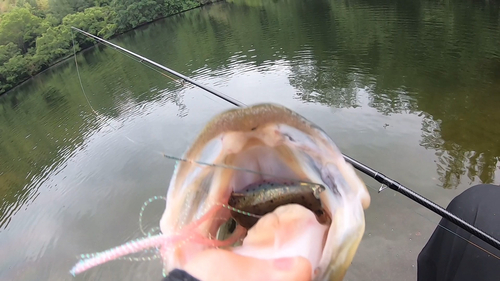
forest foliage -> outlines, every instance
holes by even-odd
[[[107,39],[115,35],[160,18],[202,5],[201,0],[0,0],[0,94],[5,92],[69,55],[73,53],[73,35],[76,52],[95,43],[81,34],[76,34],[71,30],[71,25],[103,38]]]

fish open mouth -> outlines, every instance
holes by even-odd
[[[243,169],[233,172],[230,181],[232,189],[227,204],[232,208],[229,213],[231,217],[224,223],[220,224],[215,221],[216,225],[212,229],[218,228],[217,239],[221,240],[230,239],[231,235],[239,235],[246,232],[238,232],[236,227],[242,227],[247,231],[251,231],[240,237],[234,237],[240,239],[237,244],[233,245],[232,252],[242,255],[265,259],[300,256],[309,260],[313,269],[318,268],[320,263],[331,222],[333,209],[328,209],[321,199],[323,193],[338,194],[335,185],[333,188],[313,182],[313,178],[307,177],[307,173],[301,174],[296,174],[291,167],[299,167],[297,163],[283,161],[284,157],[279,151],[289,151],[283,148],[275,150],[268,147],[256,146],[246,152],[236,155],[233,165]],[[287,206],[299,205],[308,211],[297,212],[293,219],[285,222],[282,214],[275,214],[276,210],[281,207]],[[271,212],[274,216],[276,221],[270,227],[268,222],[261,222]],[[316,178],[320,176],[319,171],[310,166],[310,172],[315,172]],[[287,233],[280,233],[279,229],[287,228]],[[288,208],[281,212],[290,212],[295,209]],[[260,223],[260,228],[255,229],[256,223]],[[316,223],[307,222],[313,218]],[[254,171],[250,176],[248,170]],[[273,174],[266,173],[273,170]],[[319,272],[312,272],[313,276]]]
[[[277,105],[265,104],[224,112],[210,121],[184,156],[194,162],[183,162],[177,166],[168,191],[166,208],[160,224],[162,233],[174,233],[200,218],[211,206],[222,205],[231,208],[221,208],[218,213],[199,227],[200,232],[219,239],[230,237],[244,240],[247,231],[259,221],[258,216],[263,216],[284,205],[297,204],[310,210],[315,215],[318,222],[326,227],[320,250],[312,263],[316,276],[327,277],[331,280],[341,280],[356,251],[364,231],[364,210],[369,206],[370,198],[366,187],[343,157],[331,139],[319,128],[291,110]],[[163,258],[166,270],[180,267],[196,253],[208,247],[199,245],[184,245]],[[215,164],[211,166],[200,166],[196,161]],[[235,226],[227,222],[233,219],[239,223]]]
[[[281,144],[275,147],[270,147],[255,139],[249,138],[244,146],[238,151],[229,154],[221,161],[224,167],[210,167],[210,183],[227,188],[220,188],[216,199],[207,194],[206,201],[218,202],[230,208],[221,208],[207,226],[208,236],[223,241],[236,241],[230,248],[238,254],[260,258],[277,258],[293,256],[301,256],[309,260],[313,268],[320,268],[320,264],[335,208],[330,208],[331,197],[335,197],[340,195],[336,185],[328,186],[322,179],[320,170],[310,162],[304,162],[291,147],[286,144]],[[309,227],[305,236],[304,231],[287,233],[285,237],[276,237],[270,238],[272,242],[267,244],[255,243],[256,240],[269,240],[254,232],[250,243],[247,239],[248,233],[265,215],[274,212],[277,208],[294,204],[302,206],[313,214],[317,223],[324,227]],[[305,220],[310,218],[306,212],[301,212],[300,216]],[[287,243],[282,242],[278,245],[276,240],[287,241]],[[294,219],[293,224],[301,223]],[[270,228],[267,232],[276,231]],[[304,237],[308,237],[308,241],[304,241]]]

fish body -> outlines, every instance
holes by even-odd
[[[246,200],[250,198],[247,187],[258,182],[287,178],[300,182],[313,182],[325,188],[319,195],[319,205],[329,219],[326,223],[327,232],[320,245],[321,250],[314,259],[310,259],[313,269],[312,276],[313,280],[342,280],[352,260],[363,235],[365,227],[364,210],[370,205],[370,196],[367,189],[350,164],[346,163],[341,153],[328,135],[318,127],[300,115],[285,107],[273,104],[260,104],[226,111],[216,116],[208,123],[183,156],[188,161],[179,163],[174,171],[167,194],[166,207],[160,223],[160,229],[164,236],[180,234],[202,218],[203,222],[196,224],[196,233],[208,239],[217,236],[220,227],[231,218],[232,212],[226,208],[221,208],[216,212],[205,215],[216,206],[227,205],[233,194],[246,194]],[[215,246],[207,244],[183,242],[177,244],[171,250],[162,252],[164,267],[166,271],[182,267],[199,252]],[[238,201],[242,206],[251,210],[260,204],[270,210],[268,198],[275,198],[284,203],[290,202],[304,191],[300,185],[290,185],[285,188],[260,188],[258,194],[267,194],[261,202],[255,198],[253,205]],[[231,235],[233,240],[244,239],[248,230],[239,224]],[[297,203],[318,200],[310,190],[308,194],[314,197]],[[212,166],[200,165],[196,161],[214,164]],[[237,167],[242,169],[228,169],[227,166]],[[244,170],[255,171],[251,173]]]

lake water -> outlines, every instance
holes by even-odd
[[[325,129],[343,152],[391,177],[444,207],[452,198],[477,182],[500,183],[500,26],[498,6],[470,1],[391,1],[283,0],[269,1],[249,0],[214,4],[159,21],[115,38],[113,42],[158,62],[248,104],[272,102],[290,107]],[[199,89],[171,79],[113,49],[101,45],[78,54],[77,59],[83,90],[80,84],[74,59],[70,59],[50,69],[0,98],[0,195],[2,199],[0,214],[0,280],[161,280],[160,261],[142,262],[114,261],[72,278],[69,273],[79,254],[101,251],[141,236],[138,223],[139,212],[144,201],[155,195],[165,196],[175,162],[162,157],[162,153],[179,157],[210,117],[233,106]],[[377,194],[378,183],[363,176],[372,193],[372,204],[366,212],[366,233],[345,280],[416,280],[417,257],[440,218],[412,201],[390,190]],[[155,201],[145,210],[143,223],[148,228],[156,227],[165,203]]]

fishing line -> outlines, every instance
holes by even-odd
[[[72,26],[71,28],[74,29],[83,34],[100,42],[104,43],[140,59],[149,63],[182,79],[185,81],[190,83],[200,88],[205,90],[210,93],[236,106],[241,107],[245,106],[245,104],[233,98],[199,83],[184,75],[166,67],[151,60],[145,57],[141,56],[126,49],[103,39],[99,37],[94,35]]]
[[[114,130],[117,131],[119,130],[113,126],[107,119],[99,114],[93,107],[88,97],[84,88],[79,70],[79,66],[77,60],[75,43],[73,30],[71,30],[72,38],[73,50],[73,54],[76,67],[77,74],[80,86],[83,94],[91,110],[95,115],[98,119],[100,119]],[[138,143],[129,138],[125,136],[124,137],[130,141],[135,144],[139,144]]]
[[[150,230],[151,231],[145,232],[142,222],[143,218],[143,214],[147,206],[151,203],[155,201],[162,200],[166,200],[166,197],[162,196],[153,196],[145,201],[142,206],[139,215],[139,226],[141,233],[145,236],[152,236],[152,232],[160,229],[158,228],[160,227],[155,227]],[[215,203],[215,205],[218,205],[222,207],[239,213],[247,216],[252,217],[261,218],[262,216],[250,213],[233,207],[223,203]]]
[[[91,110],[97,118],[101,120],[115,131],[120,131],[112,125],[108,119],[102,116],[94,109],[86,93],[81,77],[77,60],[75,42],[74,37],[73,28],[71,29],[73,49],[73,54],[77,72],[79,83],[83,94]],[[181,86],[181,87],[185,86],[184,80],[176,79],[170,76],[147,64],[143,63],[143,60],[138,60],[131,56],[125,52],[121,51],[117,48],[111,47],[115,51],[140,64],[147,67],[152,70],[170,79]],[[126,139],[133,144],[145,147],[146,145],[134,140],[127,136],[122,134],[118,134],[122,137]],[[98,44],[102,44],[99,41],[94,39]],[[152,151],[156,153],[160,153],[162,152],[156,151]]]
[[[486,249],[480,246],[468,239],[464,237],[450,229],[444,226],[439,222],[438,224],[437,222],[437,226],[441,227],[444,230],[455,235],[456,236],[467,242],[478,249],[486,253],[499,260],[500,260],[500,256],[496,255],[492,253]],[[433,224],[435,223],[425,216],[414,210],[415,213],[419,215]]]
[[[153,236],[139,238],[108,250],[90,254],[84,254],[80,256],[81,260],[69,271],[74,276],[87,270],[94,267],[113,260],[148,261],[155,259],[157,255],[150,257],[125,257],[125,256],[152,248],[156,248],[160,253],[163,258],[163,263],[166,263],[167,254],[184,245],[189,241],[207,246],[218,247],[224,247],[233,245],[242,239],[243,232],[238,235],[233,235],[229,238],[224,240],[218,240],[211,237],[205,237],[196,231],[197,227],[208,220],[227,220],[227,218],[219,217],[214,217],[220,208],[220,204],[212,204],[206,207],[207,211],[199,218],[175,233],[167,235],[161,234]],[[162,274],[166,275],[165,270]]]
[[[438,222],[439,223],[436,223],[424,215],[420,213],[415,210],[408,208],[407,209],[416,214],[420,216],[431,223],[431,224],[435,224],[439,227],[448,232],[458,237],[467,242],[478,249],[486,253],[499,260],[500,260],[500,256],[494,254],[473,242],[450,229],[442,225]],[[368,184],[366,184],[367,187],[371,189],[375,192],[379,192],[381,190]]]
[[[162,200],[166,200],[166,197],[162,196],[153,196],[145,201],[142,206],[139,215],[139,226],[141,233],[145,236],[151,236],[152,232],[157,231],[155,230],[160,229],[157,227],[153,228],[148,232],[146,233],[144,230],[142,221],[143,219],[143,214],[145,210],[146,207],[151,203],[155,201]]]
[[[231,169],[275,178],[279,178],[311,184],[320,185],[312,182],[302,181],[294,178],[284,177],[279,177],[275,175],[258,171],[220,164],[206,163],[205,162],[189,160],[178,157],[166,155],[165,153],[161,153],[164,157],[169,158],[177,162],[181,161],[214,167],[217,167],[227,169]],[[74,57],[77,73],[81,89],[90,108],[97,117],[103,119],[106,124],[116,131],[118,131],[118,129],[111,125],[106,118],[100,116],[100,115],[92,106],[84,88],[78,66],[76,55],[76,50],[73,30],[72,32],[72,37]],[[146,237],[151,237],[153,232],[159,230],[159,227],[155,227],[146,233],[143,226],[143,215],[147,206],[154,201],[161,200],[161,199],[166,200],[166,198],[162,196],[155,196],[146,200],[142,206],[139,215],[139,228],[142,234]],[[148,65],[144,64],[142,60],[140,61],[135,59],[124,52],[120,52],[117,48],[111,48],[116,51],[137,62],[174,81],[184,87],[184,83]],[[216,203],[219,205],[227,209],[252,217],[261,218],[262,216],[243,211],[222,203]],[[156,259],[158,257],[154,256],[152,257],[146,257],[138,258],[124,257],[116,258],[120,260],[140,261]],[[93,254],[87,254],[79,256],[82,258],[93,258],[100,253],[95,253]],[[140,145],[140,144],[127,136],[120,135],[136,145]]]
[[[119,130],[112,125],[109,120],[97,112],[93,107],[87,95],[82,81],[76,54],[76,49],[75,45],[73,29],[71,31],[72,35],[73,53],[77,74],[82,92],[91,110],[95,115],[98,119],[102,120],[103,122],[114,130],[118,132]],[[147,146],[144,144],[142,144],[134,140],[129,137],[122,134],[118,134],[122,137],[126,139],[130,142],[136,145],[143,146]],[[163,74],[163,73],[134,59],[126,54],[127,53],[120,52],[116,50],[117,52],[121,53],[126,56],[135,61],[140,63],[157,72],[161,74]],[[179,82],[171,77],[167,75],[165,75],[173,80],[178,83],[182,84],[184,84]]]
[[[318,183],[307,181],[302,180],[295,178],[279,176],[276,175],[253,170],[229,165],[210,163],[205,162],[196,160],[192,160],[168,155],[163,153],[162,155],[166,158],[172,159],[173,160],[185,162],[189,163],[193,163],[206,166],[229,169],[246,172],[260,175],[272,177],[278,179],[282,179],[303,183],[315,185],[323,185]]]
[[[379,182],[405,196],[453,223],[499,250],[500,250],[500,241],[476,227],[458,217],[440,206],[401,184],[379,172],[348,156],[343,154],[345,161],[349,163],[354,167]],[[246,105],[239,101],[212,89],[189,78],[173,70],[119,46],[75,27],[71,27],[79,32],[122,51],[141,59],[182,79],[200,88],[205,90],[214,95],[238,107],[243,107]]]
[[[185,86],[185,83],[182,81],[184,80],[176,79],[167,74],[163,72],[158,70],[159,69],[154,68],[147,64],[143,64],[145,63],[141,60],[138,60],[124,52],[120,51],[121,50],[114,48],[110,48],[121,54],[127,57],[132,60],[133,60],[150,69],[166,77],[179,84],[179,86]],[[101,44],[99,41],[98,44]]]
[[[297,181],[297,179],[288,178],[275,176],[275,175],[264,173],[247,169],[237,167],[211,163],[207,163],[200,161],[190,160],[182,158],[167,155],[163,153],[164,157],[178,161],[180,161],[215,167],[230,169],[262,175],[273,176],[277,178],[282,178]],[[438,223],[437,225],[443,229],[455,235],[469,243],[480,250],[500,260],[500,257],[494,254],[473,242],[468,239]],[[239,210],[233,208],[224,204],[220,204],[224,207],[237,212],[241,213],[245,215],[259,218],[260,216],[252,214]],[[414,210],[410,209],[413,212],[424,218],[430,222],[434,224],[430,219],[426,217]],[[378,189],[372,186],[367,184],[366,186],[373,190],[373,191],[378,192]],[[318,183],[308,182],[303,182],[305,183],[316,184],[320,185]]]
[[[144,212],[147,206],[154,201],[167,199],[162,196],[154,196],[144,202],[139,213],[139,228],[144,237],[129,242],[124,245],[102,252],[80,255],[81,259],[70,272],[73,275],[77,274],[80,270],[83,271],[107,259],[112,259],[109,257],[114,256],[113,260],[123,260],[136,262],[141,261],[150,261],[161,258],[156,250],[156,255],[145,257],[126,257],[120,256],[120,253],[129,249],[137,248],[139,243],[143,243],[144,239],[153,239],[161,237],[162,234],[153,235],[153,232],[160,230],[157,226],[146,232],[143,226],[143,218]],[[286,177],[278,177],[274,175],[258,171],[225,165],[220,165],[189,160],[167,155],[164,153],[160,153],[165,157],[177,161],[175,162],[183,161],[227,169],[231,169],[246,172],[277,178],[281,178],[289,180],[318,185],[317,183],[308,182]],[[115,131],[119,130],[111,125],[109,121],[98,113],[93,107],[84,88],[80,73],[76,55],[76,50],[73,30],[72,33],[73,53],[80,86],[83,94],[91,110],[97,118],[102,120]],[[125,53],[113,48],[118,52],[135,61],[145,66],[183,86],[185,82],[181,82],[162,72],[144,63],[131,57]],[[230,206],[223,203],[214,203],[216,205],[250,217],[262,218],[262,216],[253,214]],[[168,249],[172,252],[175,248],[180,247],[194,238],[194,235],[177,242],[174,249]],[[133,144],[144,146],[129,137],[119,134]],[[214,218],[218,220],[223,218]],[[167,274],[163,272],[164,276]]]
[[[93,112],[99,117],[98,115],[99,115],[94,109],[91,104],[87,96],[84,88],[83,85],[79,70],[76,54],[76,49],[75,45],[74,36],[73,30],[71,30],[72,37],[73,51],[74,55],[74,59],[76,67],[78,77],[81,88],[85,98],[88,104],[92,111]]]
[[[113,255],[115,250],[121,247],[129,248],[133,246],[140,241],[146,238],[151,238],[158,237],[162,235],[161,233],[152,236],[152,232],[159,229],[157,226],[148,232],[145,232],[142,223],[142,218],[146,207],[151,203],[155,201],[162,200],[166,200],[166,197],[160,196],[155,196],[150,198],[144,202],[139,215],[139,225],[140,229],[144,236],[126,243],[124,246],[116,247],[113,249],[102,252],[91,253],[87,254],[82,254],[76,257],[82,259],[78,264],[80,265],[91,259],[98,259],[102,256],[109,255]],[[141,252],[151,252],[156,255],[144,257],[117,257],[112,260],[123,260],[135,262],[147,261],[151,261],[160,258],[158,254],[158,250],[157,246],[155,250],[149,250],[145,249]],[[211,206],[219,206],[239,213],[245,215],[252,217],[261,218],[262,216],[253,214],[233,207],[223,203],[215,203],[205,208],[211,209]],[[177,242],[176,248],[180,247],[195,236],[191,235],[183,240]],[[222,220],[226,221],[227,218],[218,217],[214,217],[213,220]],[[207,238],[210,240],[215,240],[211,236]],[[77,273],[76,270],[71,272]]]
[[[77,60],[75,43],[73,30],[71,30],[72,35],[73,53],[77,74],[79,82],[82,92],[89,107],[96,117],[112,128],[113,130],[118,131],[109,121],[98,113],[93,107],[84,88]],[[146,233],[144,230],[142,222],[143,220],[143,215],[144,211],[148,204],[156,200],[165,199],[165,197],[160,196],[156,196],[147,200],[143,205],[140,212],[139,217],[139,226],[140,230],[144,236],[151,237],[153,232],[159,230],[159,227],[155,227],[150,230]],[[160,258],[157,251],[155,251],[155,255],[146,257],[119,257],[115,260],[121,260],[137,262],[144,261],[150,261],[155,260]],[[82,259],[79,264],[84,262],[86,260],[94,258],[94,259],[100,255],[105,254],[110,252],[108,251],[104,252],[100,252],[89,254],[83,254],[79,256]],[[135,61],[136,61],[158,73],[159,73],[171,79],[182,86],[185,84],[159,71],[132,58],[123,52],[122,54]],[[136,145],[144,146],[127,136],[119,134],[130,142]],[[74,269],[70,272],[74,275],[75,273]],[[130,245],[134,244],[133,240]],[[117,52],[122,53],[117,50]]]
[[[473,226],[457,217],[443,208],[391,179],[361,163],[345,155],[343,157],[356,168],[376,180],[386,185],[390,188],[404,195],[443,217],[496,248],[499,249],[500,242]],[[76,28],[72,28],[98,41],[106,43],[112,46],[117,50],[121,50],[125,53],[129,53],[142,59],[140,61],[134,60],[177,82],[179,81],[143,63],[145,61],[171,73],[182,79],[211,93],[227,101],[236,106],[241,107],[245,105],[234,99],[198,83],[183,75],[127,50],[98,37]],[[259,172],[241,168],[200,162],[169,156],[162,154],[166,157],[179,161],[183,161],[224,168],[229,168],[242,171],[266,175],[266,174]],[[77,68],[77,72],[82,90],[92,111],[97,114],[97,113],[92,107],[84,90],[77,64],[74,38],[73,34],[73,49],[75,57],[75,61]],[[497,258],[497,256],[480,247],[471,241],[448,229],[438,224],[442,228],[467,241],[478,248]],[[127,137],[128,140],[133,142],[133,140]]]

